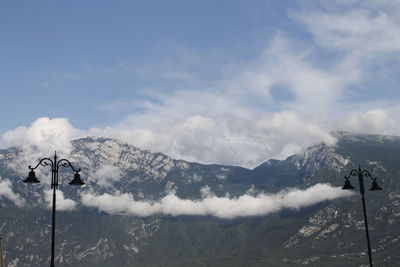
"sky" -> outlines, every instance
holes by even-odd
[[[56,150],[68,151],[72,139],[87,136],[101,136],[117,138],[144,149],[191,161],[236,165],[252,168],[271,158],[282,159],[295,153],[302,153],[306,147],[322,142],[335,144],[334,131],[349,131],[357,133],[400,135],[399,103],[400,37],[400,2],[387,0],[287,1],[283,0],[159,1],[43,1],[7,1],[0,2],[0,148],[13,146],[38,147],[45,153]]]

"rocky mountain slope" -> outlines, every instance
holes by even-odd
[[[378,266],[400,266],[400,230],[400,164],[400,138],[385,136],[359,135],[339,133],[337,145],[332,147],[322,144],[311,147],[302,155],[294,155],[284,160],[270,160],[252,170],[234,166],[206,165],[173,159],[163,154],[140,150],[128,144],[116,140],[104,138],[85,138],[73,141],[73,151],[68,158],[81,168],[86,184],[83,188],[68,186],[67,181],[73,173],[61,169],[63,199],[58,200],[56,243],[56,266],[289,266],[364,266],[368,263],[361,205],[359,194],[318,203],[297,209],[285,209],[259,216],[238,216],[231,218],[209,215],[201,216],[182,214],[172,210],[149,213],[165,197],[171,195],[182,200],[191,201],[197,205],[207,192],[215,197],[239,198],[249,192],[278,194],[289,187],[293,188],[306,189],[320,183],[329,183],[336,186],[343,186],[343,176],[359,164],[377,176],[384,189],[378,192],[367,192],[366,196],[374,263]],[[25,185],[22,181],[25,177],[15,163],[22,157],[23,151],[15,148],[5,150],[0,150],[0,180],[24,203],[20,203],[7,192],[0,196],[0,230],[3,235],[6,263],[10,266],[46,266],[49,262],[50,250],[51,212],[47,206],[46,195],[50,187],[45,181],[48,171],[37,172],[42,182],[37,185]],[[135,210],[129,205],[135,200]]]

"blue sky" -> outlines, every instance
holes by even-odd
[[[399,104],[400,5],[394,1],[309,1],[255,0],[248,1],[1,1],[0,6],[0,91],[0,131],[2,147],[25,144],[61,149],[72,139],[87,135],[98,135],[118,138],[142,148],[163,152],[174,157],[207,163],[232,164],[253,167],[270,158],[283,158],[293,153],[300,153],[307,146],[320,142],[335,143],[331,131],[341,130],[368,133],[400,135]]]
[[[231,61],[251,59],[257,57],[258,51],[278,28],[287,27],[287,19],[283,21],[278,12],[286,12],[287,7],[278,5],[259,2],[229,1],[121,1],[112,4],[108,1],[86,1],[64,2],[42,1],[19,3],[8,1],[1,3],[1,41],[2,45],[1,86],[5,101],[1,106],[2,122],[1,131],[28,124],[40,116],[59,117],[69,117],[75,125],[85,128],[96,125],[106,125],[119,117],[114,113],[109,113],[102,108],[115,101],[129,101],[144,97],[143,88],[150,86],[165,90],[176,90],[175,81],[124,73],[123,64],[129,69],[173,64],[177,57],[183,62],[186,53],[203,54],[207,57],[218,56],[217,63],[227,64]],[[208,66],[188,66],[203,75],[202,79],[218,79],[218,75],[208,72]],[[7,116],[11,108],[13,117]]]

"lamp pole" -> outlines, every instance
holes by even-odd
[[[61,159],[57,160],[57,156],[56,151],[53,159],[49,158],[42,158],[36,166],[34,167],[29,166],[30,171],[28,177],[23,181],[26,183],[39,183],[40,181],[36,178],[34,170],[41,166],[51,166],[52,173],[51,180],[51,189],[53,189],[52,215],[52,228],[51,251],[51,260],[50,267],[55,267],[54,263],[55,233],[56,211],[56,189],[58,189],[59,181],[58,177],[60,167],[71,168],[75,173],[73,180],[68,184],[73,185],[81,185],[86,184],[81,180],[79,172],[82,170],[80,169],[75,169],[69,160],[65,159]]]
[[[0,232],[0,267],[5,267],[4,260],[3,250],[2,243],[2,235]]]
[[[369,177],[372,181],[372,185],[370,189],[370,191],[374,191],[381,190],[383,189],[378,185],[377,180],[377,178],[373,177],[369,172],[368,170],[362,170],[360,166],[356,169],[351,170],[348,176],[344,176],[345,180],[345,184],[342,189],[345,190],[354,189],[354,188],[351,184],[349,179],[353,176],[358,177],[360,193],[362,198],[363,212],[364,216],[364,220],[366,232],[367,244],[368,250],[368,254],[370,266],[371,267],[373,266],[371,249],[369,233],[367,216],[366,212],[365,195],[364,181],[364,177]]]

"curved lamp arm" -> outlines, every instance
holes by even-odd
[[[358,176],[359,175],[359,171],[355,169],[351,170],[348,176],[343,176],[347,179],[348,179],[352,177],[353,176]]]
[[[78,173],[82,170],[79,168],[80,169],[75,169],[70,161],[66,159],[62,159],[57,162],[57,169],[61,166],[63,166],[65,168],[71,167],[71,169],[77,173]]]
[[[47,166],[49,165],[53,167],[54,166],[54,162],[49,158],[45,158],[41,159],[37,165],[33,168],[29,164],[28,168],[32,171],[36,169],[41,165],[42,166]]]
[[[372,181],[376,181],[377,179],[377,178],[372,176],[369,172],[370,171],[364,170],[360,173],[364,176],[367,177],[369,177]]]

